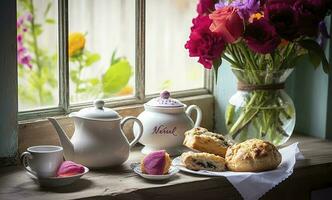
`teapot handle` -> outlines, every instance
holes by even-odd
[[[195,109],[197,113],[196,121],[195,122],[194,127],[199,127],[202,120],[202,112],[200,108],[196,105],[191,105],[186,109],[186,113],[189,117],[193,109]]]
[[[140,120],[135,117],[131,116],[127,117],[125,117],[125,118],[121,120],[120,125],[122,132],[123,130],[124,124],[129,121],[132,120],[136,122],[138,124],[139,128],[139,132],[137,136],[135,137],[133,141],[129,143],[130,149],[138,142],[141,137],[143,133],[143,126]]]

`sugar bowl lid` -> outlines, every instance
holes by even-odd
[[[147,106],[156,107],[172,108],[176,108],[183,107],[186,105],[176,99],[170,98],[170,92],[169,92],[165,90],[160,93],[160,96],[152,99],[146,103]]]
[[[94,119],[98,120],[99,119],[105,120],[112,119],[116,119],[120,118],[120,116],[117,112],[112,109],[104,107],[105,102],[102,100],[96,100],[93,102],[94,106],[95,107],[91,107],[82,109],[76,113],[73,113],[75,116],[83,118]]]

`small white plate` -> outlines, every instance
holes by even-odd
[[[73,183],[77,180],[84,175],[89,172],[89,169],[86,167],[83,168],[85,169],[83,173],[70,176],[62,177],[54,177],[40,178],[31,173],[27,172],[28,176],[33,179],[33,181],[41,186],[46,187],[58,187],[68,185]]]
[[[173,166],[170,167],[169,172],[168,174],[162,175],[151,175],[143,173],[142,174],[141,167],[140,163],[132,163],[130,166],[133,170],[135,173],[144,178],[151,180],[165,180],[170,178],[179,172],[179,169],[177,167]]]
[[[198,175],[209,176],[223,176],[227,173],[228,173],[227,171],[223,172],[216,172],[204,170],[197,170],[199,171],[191,170],[189,169],[184,166],[181,161],[181,157],[180,156],[175,158],[174,158],[172,162],[173,167],[174,166],[176,166],[180,169],[179,170],[189,173]]]

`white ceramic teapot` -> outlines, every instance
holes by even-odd
[[[67,160],[71,160],[91,168],[100,168],[120,165],[128,159],[130,148],[136,144],[142,135],[143,129],[142,123],[136,117],[127,117],[123,119],[121,117],[118,113],[111,109],[103,107],[105,102],[101,100],[96,100],[94,103],[94,107],[82,109],[78,112],[72,113],[68,116],[74,118],[75,132],[70,140],[56,120],[53,117],[48,119],[52,123],[56,130],[60,139],[61,144],[64,150],[64,155]],[[136,125],[139,129],[136,133],[135,139],[130,143],[129,143],[122,130],[125,123],[130,120],[134,120]]]
[[[163,91],[159,97],[155,98],[144,104],[144,110],[137,118],[143,123],[144,129],[143,134],[139,142],[146,146],[142,149],[142,153],[146,154],[154,151],[163,149],[167,151],[170,155],[178,155],[182,153],[183,148],[184,132],[200,125],[202,118],[202,113],[200,108],[195,105],[190,105],[187,109],[187,106],[178,100],[170,98],[170,93],[167,91]],[[190,117],[192,110],[197,110],[197,115],[195,123],[193,121]],[[134,135],[138,136],[140,132],[138,124],[135,123],[133,128],[134,130]]]

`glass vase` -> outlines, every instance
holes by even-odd
[[[269,141],[277,146],[284,144],[290,137],[294,130],[296,117],[294,103],[284,89],[284,82],[291,73],[292,69],[274,71],[264,70],[250,70],[234,69],[232,70],[238,80],[238,90],[230,99],[225,113],[226,125],[228,132],[228,136],[236,142],[241,142],[251,138],[256,138]]]

